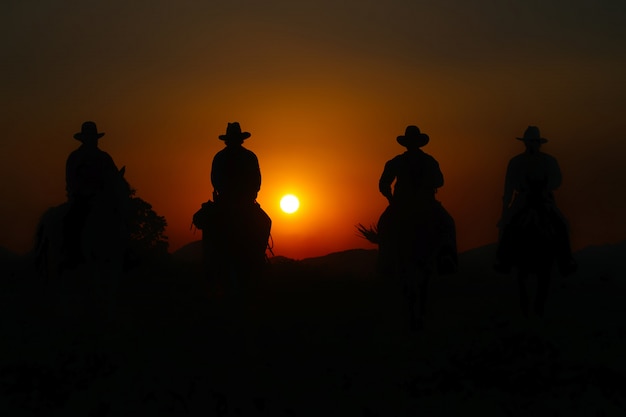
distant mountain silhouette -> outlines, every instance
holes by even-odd
[[[595,245],[589,246],[575,253],[574,255],[579,264],[579,271],[574,275],[588,279],[598,279],[606,281],[612,280],[626,285],[626,263],[624,259],[626,255],[626,240],[618,243],[603,245]]]
[[[14,253],[7,249],[3,247],[0,247],[0,264],[4,264],[6,262],[10,262],[18,260],[20,257],[20,255]]]
[[[615,277],[620,276],[619,271],[625,271],[626,265],[622,260],[626,252],[626,240],[618,243],[602,245],[593,245],[582,249],[574,253],[574,257],[579,264],[579,270],[572,276],[572,280],[581,279],[593,279],[602,276],[610,276]],[[483,270],[494,262],[497,247],[495,243],[469,250],[460,254],[459,266],[463,272],[469,273]]]
[[[295,265],[309,270],[313,269],[322,274],[363,275],[371,274],[374,270],[376,261],[377,250],[373,249],[368,250],[364,249],[352,249],[344,251],[334,252],[323,256],[307,258],[298,260],[279,255],[271,257],[268,262],[273,265]],[[172,254],[172,258],[177,261],[189,263],[197,263],[201,262],[202,252],[202,242],[199,240],[190,243],[180,248]]]
[[[326,255],[298,260],[278,255],[270,258],[270,263],[275,265],[292,264],[308,269],[314,269],[326,274],[358,275],[367,276],[374,272],[377,253],[377,249],[351,249],[343,251],[330,253]],[[587,277],[601,275],[616,275],[616,271],[624,269],[624,264],[620,261],[626,252],[626,241],[614,244],[588,246],[574,254],[580,265],[581,271],[574,275]],[[489,269],[495,258],[496,244],[489,244],[480,247],[468,250],[459,254],[459,267],[462,272],[475,273]],[[184,262],[201,262],[201,241],[194,241],[184,246],[172,254],[173,259]]]
[[[269,259],[270,264],[290,264],[298,262],[297,260],[280,255],[278,255],[270,258]]]
[[[14,281],[15,278],[27,268],[29,258],[29,254],[21,255],[15,253],[3,247],[0,247],[0,286]]]
[[[343,251],[330,253],[325,256],[306,258],[298,262],[305,267],[318,269],[322,274],[335,275],[348,275],[364,277],[371,276],[375,273],[376,262],[377,258],[377,249],[352,249]]]
[[[175,260],[185,262],[190,262],[194,263],[202,261],[202,240],[198,240],[187,244],[172,253],[172,258]]]

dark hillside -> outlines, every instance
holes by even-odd
[[[460,273],[432,279],[428,318],[423,333],[415,335],[408,330],[401,295],[396,287],[377,278],[370,269],[375,261],[375,251],[353,250],[305,260],[275,259],[266,274],[236,298],[211,296],[195,259],[176,254],[159,265],[145,265],[128,273],[121,284],[115,320],[106,323],[78,287],[73,287],[73,296],[62,298],[58,289],[37,287],[33,276],[20,276],[25,285],[3,292],[0,314],[4,341],[0,358],[0,409],[3,415],[141,415],[304,416],[335,415],[350,416],[481,415],[585,416],[592,415],[623,415],[626,405],[626,307],[624,291],[623,245],[614,245],[578,252],[582,272],[566,280],[555,276],[546,318],[523,320],[518,311],[515,278],[491,272],[492,246],[462,253]]]

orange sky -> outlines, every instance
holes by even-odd
[[[166,217],[171,251],[201,237],[190,230],[191,215],[210,195],[210,162],[223,143],[216,138],[225,132],[227,122],[236,121],[253,135],[244,144],[259,156],[263,181],[258,201],[273,219],[274,253],[299,259],[357,247],[373,247],[355,234],[355,223],[373,224],[387,203],[376,188],[385,161],[404,151],[394,140],[408,124],[416,124],[432,138],[424,150],[439,160],[446,182],[437,196],[457,221],[459,249],[464,250],[494,242],[507,160],[524,149],[516,139],[530,123],[539,126],[550,142],[542,149],[558,158],[565,178],[556,200],[571,222],[575,248],[625,239],[626,224],[619,215],[626,211],[624,158],[626,154],[626,85],[622,76],[626,71],[626,5],[609,1],[573,1],[565,11],[544,2],[522,2],[516,7],[495,6],[489,2],[441,1],[435,6],[416,1],[348,2],[233,1],[218,5],[197,1],[112,1],[99,5],[76,1],[25,1],[4,3],[0,19],[3,29],[2,44],[0,133],[1,246],[22,254],[30,248],[37,219],[46,208],[64,201],[64,164],[68,154],[80,144],[71,137],[85,120],[94,120],[105,134],[99,145],[110,153],[140,197],[152,204],[157,213]],[[278,203],[284,193],[294,193],[301,199],[301,210],[289,216],[281,212]]]

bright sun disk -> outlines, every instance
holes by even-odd
[[[291,194],[286,194],[288,195],[283,196],[281,200],[280,201],[280,206],[282,210],[286,213],[293,213],[298,210],[299,206],[299,201],[297,197]]]

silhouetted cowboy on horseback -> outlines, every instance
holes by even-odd
[[[524,142],[525,152],[517,155],[510,160],[507,168],[503,198],[502,216],[498,226],[500,230],[500,237],[495,268],[498,272],[508,273],[512,267],[514,252],[515,238],[509,230],[510,223],[525,210],[540,203],[542,207],[548,211],[557,244],[556,253],[557,261],[562,274],[567,275],[573,273],[577,267],[571,252],[568,228],[565,218],[556,206],[553,192],[561,185],[562,177],[561,171],[557,161],[553,156],[540,151],[540,146],[548,141],[541,136],[538,126],[529,126],[524,133],[523,137],[517,139]]]
[[[447,248],[449,261],[446,272],[452,272],[456,267],[456,239],[453,220],[437,200],[435,196],[437,189],[444,185],[444,179],[438,163],[432,156],[422,151],[422,147],[429,143],[429,136],[421,132],[417,126],[411,125],[406,128],[404,135],[397,137],[397,142],[407,148],[406,152],[398,155],[386,163],[379,181],[379,190],[386,197],[390,204],[381,216],[378,229],[382,240],[386,239],[386,235],[393,235],[388,239],[397,240],[398,234],[404,234],[418,224],[420,248],[410,256],[426,261],[441,254],[436,252],[445,244]],[[392,193],[392,184],[395,180],[394,188]]]
[[[72,267],[83,261],[81,247],[81,233],[92,206],[95,197],[111,189],[120,178],[118,169],[110,155],[98,148],[98,141],[105,133],[98,132],[95,122],[87,121],[82,124],[81,131],[75,134],[74,138],[81,142],[81,146],[70,154],[66,162],[66,188],[69,205],[69,210],[63,221],[63,246],[65,254],[65,266]]]
[[[271,225],[271,220],[256,201],[261,184],[261,175],[258,160],[254,153],[242,146],[243,142],[252,135],[248,132],[243,132],[238,122],[228,123],[226,133],[218,137],[227,145],[213,157],[211,172],[211,182],[213,186],[213,200],[203,204],[201,210],[203,221],[199,226],[203,232],[203,244],[207,275],[223,279],[226,274],[232,278],[236,275],[245,279],[259,270],[265,262],[265,251],[267,247]]]
[[[421,132],[417,126],[411,125],[406,128],[404,135],[397,137],[397,142],[407,148],[405,152],[386,162],[384,169],[379,181],[379,191],[389,200],[389,205],[381,215],[378,222],[378,238],[379,250],[378,263],[379,273],[402,285],[408,305],[411,330],[420,330],[425,315],[429,278],[436,271],[441,275],[455,272],[457,268],[456,239],[454,220],[435,197],[437,189],[445,183],[438,162],[420,149],[429,142],[429,136]]]

